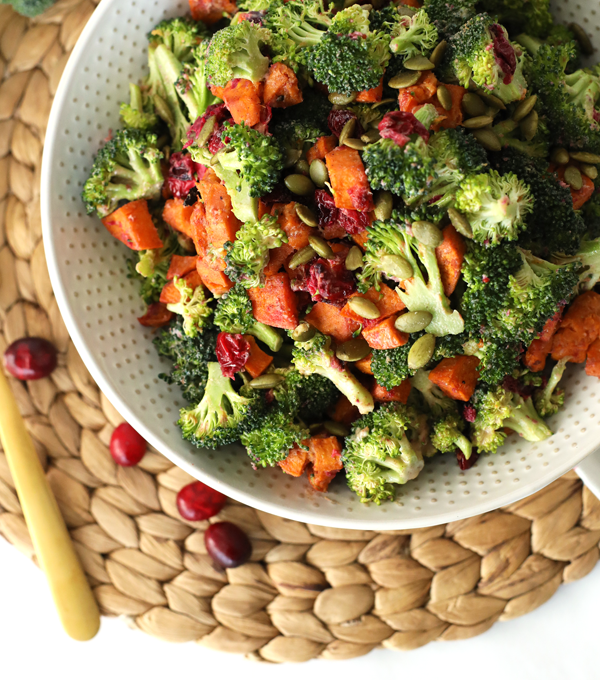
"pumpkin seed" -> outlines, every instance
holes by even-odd
[[[598,175],[598,168],[594,165],[583,163],[580,167],[581,172],[588,177],[593,180],[597,179]]]
[[[421,71],[406,71],[408,72],[403,72],[391,78],[388,83],[389,86],[394,89],[399,89],[412,86],[418,81],[421,75]]]
[[[355,150],[362,151],[366,147],[366,143],[359,139],[349,137],[345,139],[343,145]]]
[[[585,163],[594,164],[600,164],[600,155],[594,154],[588,152],[582,151],[575,151],[570,153],[570,157],[574,160]]]
[[[297,342],[306,342],[313,338],[316,333],[316,329],[305,321],[298,324],[291,334],[293,340]]]
[[[305,159],[301,159],[296,163],[294,168],[295,172],[303,175],[308,177],[310,169],[308,163]]]
[[[350,248],[350,249],[346,257],[345,266],[348,271],[355,271],[363,266],[363,256],[362,252],[358,246],[354,246]]]
[[[500,151],[502,147],[501,139],[492,130],[483,128],[474,130],[472,134],[476,138],[480,145],[489,151]]]
[[[564,178],[567,183],[570,187],[576,191],[579,191],[583,186],[583,179],[580,171],[576,167],[572,166],[568,166],[565,170],[564,174]]]
[[[285,379],[285,376],[275,373],[267,373],[257,377],[250,381],[249,386],[256,389],[270,389],[275,387],[282,383]]]
[[[340,133],[339,138],[339,144],[343,145],[347,137],[351,136],[354,131],[356,124],[356,118],[350,118],[344,125]]]
[[[379,310],[373,302],[363,297],[356,296],[350,298],[347,303],[351,310],[363,318],[368,319],[374,319],[379,318],[380,314]]]
[[[532,110],[525,118],[521,120],[520,124],[520,128],[523,135],[527,141],[531,141],[535,136],[538,130],[539,120],[537,111]]]
[[[437,96],[440,103],[445,110],[448,111],[452,109],[453,103],[452,97],[448,89],[444,85],[440,85],[437,89]]]
[[[415,333],[425,329],[431,322],[433,317],[431,313],[426,311],[414,311],[399,315],[395,323],[396,329],[408,333]]]
[[[335,105],[339,105],[343,106],[352,103],[356,98],[358,93],[352,93],[349,95],[345,95],[338,93],[332,93],[327,97],[331,103]]]
[[[447,40],[442,40],[434,49],[432,53],[429,58],[430,60],[436,67],[439,66],[444,56],[448,46]]]
[[[318,227],[318,220],[316,216],[311,209],[304,205],[299,203],[295,203],[295,209],[298,216],[301,221],[308,226],[313,227]]]
[[[294,254],[290,260],[288,265],[291,270],[295,269],[300,266],[309,262],[316,256],[315,250],[311,246],[307,246]]]
[[[320,188],[324,187],[329,179],[328,171],[326,165],[324,161],[320,159],[315,159],[310,165],[310,177],[316,186]]]
[[[407,361],[409,369],[416,370],[425,366],[432,358],[435,349],[436,337],[430,334],[425,334],[416,340],[410,349],[408,354]]]
[[[522,120],[532,111],[534,107],[537,102],[537,95],[533,95],[528,97],[519,104],[515,110],[512,117],[514,120],[518,122]]]
[[[506,106],[502,100],[498,97],[494,95],[478,89],[477,93],[486,104],[493,106],[501,110],[506,110]]]
[[[385,221],[391,217],[393,206],[393,197],[390,191],[381,190],[376,193],[374,207],[375,216],[377,220]]]
[[[216,116],[210,116],[206,121],[203,126],[201,131],[196,138],[195,143],[200,148],[204,146],[212,134],[215,128],[216,124]]]
[[[555,163],[559,165],[563,165],[569,162],[570,158],[570,154],[565,148],[561,147],[556,147],[552,152],[551,156],[551,160]]]
[[[336,355],[339,360],[350,362],[356,362],[366,357],[371,351],[371,349],[366,341],[362,338],[355,338],[340,344],[336,350]]]
[[[440,229],[433,223],[426,221],[417,221],[412,223],[412,230],[415,238],[426,246],[437,247],[442,243],[443,239]]]
[[[594,50],[593,46],[589,37],[586,31],[578,24],[573,22],[574,23],[569,24],[569,28],[575,36],[581,48],[582,52],[585,56],[590,56],[593,54]]]
[[[174,125],[174,118],[171,109],[163,98],[156,94],[153,97],[153,101],[154,107],[160,118],[162,118],[166,123],[170,125]]]
[[[393,98],[384,98],[384,99],[371,105],[371,108],[374,109],[378,108],[380,106],[388,104],[397,101]],[[377,127],[378,123],[377,121],[373,121],[374,125]]]
[[[300,160],[302,153],[299,149],[287,149],[285,154],[284,163],[284,168],[288,168],[292,167]]]
[[[377,142],[380,138],[380,134],[378,128],[372,128],[365,133],[361,136],[361,140],[367,144],[371,144]]]
[[[485,115],[486,110],[486,105],[478,94],[470,92],[466,92],[462,101],[462,107],[465,113],[472,117]]]
[[[473,239],[473,233],[472,228],[467,218],[459,211],[456,208],[452,207],[448,209],[448,216],[452,224],[459,233],[468,238]]]
[[[284,178],[284,184],[294,194],[302,196],[307,196],[313,194],[315,190],[315,186],[311,180],[303,175],[299,174],[290,174]]]
[[[430,70],[435,68],[435,64],[425,57],[421,55],[416,56],[405,60],[404,64],[404,68],[413,71],[417,71]]]
[[[403,257],[399,255],[384,255],[381,259],[381,270],[389,276],[400,280],[404,280],[412,278],[414,272],[411,264]]]
[[[323,424],[326,431],[330,434],[336,436],[342,437],[346,437],[350,434],[350,430],[345,426],[341,423],[333,421],[327,421]]]
[[[311,434],[317,433],[320,430],[324,427],[323,423],[313,423],[309,425],[308,424],[308,429]]]
[[[317,254],[324,258],[330,259],[334,257],[333,251],[325,239],[312,233],[309,237],[309,242],[312,247]]]
[[[493,123],[493,116],[481,115],[463,121],[462,125],[466,128],[471,129],[476,129],[483,128]]]

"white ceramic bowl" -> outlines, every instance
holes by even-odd
[[[177,388],[166,385],[156,375],[168,368],[166,361],[158,357],[152,344],[152,333],[138,324],[136,317],[143,313],[135,282],[126,278],[127,249],[110,236],[96,217],[87,217],[79,195],[94,155],[111,128],[119,127],[118,105],[128,98],[128,82],[140,80],[146,69],[146,35],[161,19],[187,13],[187,0],[139,0],[125,3],[118,0],[102,0],[83,32],[69,60],[55,98],[46,135],[42,174],[42,214],[47,262],[58,303],[74,343],[95,380],[120,413],[156,448],[186,471],[237,500],[267,512],[310,523],[350,528],[393,529],[427,526],[476,515],[506,505],[543,487],[573,467],[598,446],[600,438],[600,382],[577,368],[568,375],[566,408],[549,422],[556,434],[545,442],[532,445],[513,435],[497,455],[482,457],[470,471],[460,472],[453,455],[439,456],[427,466],[418,479],[398,489],[396,501],[379,507],[362,505],[341,479],[335,481],[327,495],[310,491],[306,478],[294,479],[275,469],[253,471],[242,446],[231,446],[219,452],[199,451],[182,440],[176,423],[179,408],[185,404]],[[563,2],[556,15],[565,22],[577,18],[600,44],[600,17],[595,0],[581,0],[579,4]]]

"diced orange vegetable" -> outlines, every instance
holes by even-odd
[[[354,363],[355,368],[362,373],[369,375],[374,375],[371,366],[372,354],[369,354],[368,356]]]
[[[314,145],[307,151],[307,161],[309,165],[315,160],[323,160],[327,154],[337,147],[337,138],[334,136],[324,136],[318,138]]]
[[[261,122],[261,115],[263,110],[262,97],[262,83],[255,83],[246,79],[234,79],[228,83],[223,90],[222,97],[235,123],[245,123],[248,127],[253,127]]]
[[[587,352],[587,359],[585,367],[585,371],[587,375],[598,377],[600,378],[600,339],[596,339],[590,346]]]
[[[229,279],[223,272],[212,268],[206,260],[198,258],[196,267],[202,282],[207,289],[215,296],[219,297],[223,295],[233,287],[233,283]]]
[[[266,276],[278,273],[281,269],[281,268],[291,256],[294,252],[294,249],[288,244],[285,243],[278,247],[270,250],[268,263],[265,267],[263,271]]]
[[[309,482],[312,488],[316,491],[323,492],[323,493],[327,491],[330,484],[336,473],[315,471],[313,466],[309,464],[306,469]]]
[[[462,124],[463,118],[462,101],[467,90],[459,85],[445,84],[446,89],[449,91],[452,99],[452,106],[449,111],[445,110],[439,102],[436,94],[432,102],[440,116],[432,123],[431,128],[433,131],[437,131],[441,128],[448,129],[455,128]]]
[[[417,0],[401,0],[401,5],[404,5],[418,9],[421,8],[422,4]]]
[[[533,340],[528,348],[524,358],[524,363],[527,368],[533,372],[537,372],[542,371],[545,367],[547,357],[552,350],[553,340],[554,335],[560,323],[562,314],[562,308],[552,318],[547,320],[539,337]]]
[[[286,234],[288,238],[288,244],[293,250],[298,250],[307,246],[309,242],[308,238],[312,231],[309,227],[300,220],[296,212],[296,202],[291,202],[287,204],[277,203],[272,206],[271,214],[277,217],[278,223],[281,228]]]
[[[365,229],[365,231],[352,235],[352,239],[363,251],[366,249],[366,245],[368,238],[368,233]]]
[[[292,329],[298,325],[298,314],[296,298],[290,286],[288,273],[282,272],[265,277],[265,286],[261,288],[249,288],[248,294],[252,304],[254,317],[258,321],[275,328]]]
[[[582,173],[583,185],[581,189],[577,190],[570,188],[570,190],[573,202],[573,209],[578,210],[594,195],[595,187],[594,182],[588,177]],[[560,166],[556,171],[559,178],[563,183],[566,166]]]
[[[371,393],[375,401],[384,403],[391,402],[399,402],[406,404],[408,400],[412,385],[411,384],[410,379],[405,379],[401,384],[389,390],[376,382],[375,381],[371,389]]]
[[[317,302],[306,316],[306,320],[323,334],[332,336],[337,342],[344,342],[353,338],[353,333],[359,329],[359,324],[352,320],[342,315],[341,311],[336,306],[323,302]]]
[[[163,287],[159,300],[165,304],[174,304],[179,302],[182,296],[172,280]],[[202,283],[200,276],[197,269],[182,277],[188,287],[193,290]]]
[[[397,313],[405,309],[405,305],[395,291],[382,283],[378,292],[373,286],[365,293],[354,293],[349,297],[363,297],[373,302],[378,308],[380,312],[380,317],[375,320],[366,320],[358,315],[347,304],[341,309],[341,314],[362,324],[365,328],[373,326],[382,319]]]
[[[167,274],[167,280],[171,280],[176,276],[180,278],[196,269],[197,256],[185,256],[173,255],[171,259],[169,268]]]
[[[363,329],[362,334],[364,338],[372,349],[390,349],[402,346],[408,342],[409,335],[396,329],[394,324],[398,316],[394,315],[386,318],[372,326]]]
[[[440,388],[444,394],[456,400],[467,401],[472,397],[476,384],[479,378],[479,372],[478,367],[480,360],[473,356],[459,355],[455,357],[443,359],[429,374],[429,380]]]
[[[292,448],[287,456],[283,461],[279,461],[278,464],[284,472],[295,477],[300,477],[303,473],[309,463],[308,450],[300,448]]]
[[[204,205],[201,201],[197,201],[193,207],[193,211],[190,219],[192,231],[192,239],[199,257],[204,257],[208,249],[208,238],[206,230],[206,214]]]
[[[383,77],[380,81],[379,85],[374,88],[367,90],[359,92],[357,96],[355,101],[361,103],[372,103],[381,101],[383,92]]]
[[[234,240],[237,232],[241,225],[240,221],[236,218],[232,211],[231,200],[224,186],[218,179],[214,171],[207,171],[198,185],[206,213],[205,225],[208,243],[220,250],[225,242]]]
[[[456,230],[451,223],[442,230],[443,242],[436,249],[436,256],[441,278],[444,288],[444,292],[448,297],[454,291],[459,280],[466,250],[466,245],[464,239]]]
[[[342,146],[335,149],[327,154],[325,159],[334,196],[335,204],[337,208],[353,209],[362,212],[370,212],[373,208],[373,201],[372,194],[361,157],[357,151],[346,146]]]
[[[163,219],[171,228],[184,234],[190,238],[194,239],[194,230],[191,222],[191,218],[194,210],[194,206],[185,206],[182,198],[175,197],[166,201],[164,206],[162,215]]]
[[[588,348],[600,335],[600,295],[592,291],[588,291],[575,298],[573,302],[563,317],[553,339],[552,352],[552,358],[558,360],[566,358],[573,363],[581,363],[585,361]]]
[[[432,98],[436,95],[438,85],[438,81],[435,75],[432,71],[424,71],[420,77],[414,85],[400,89],[398,94],[399,108],[402,111],[413,113],[419,106],[430,102]]]
[[[165,303],[160,302],[156,302],[149,305],[146,312],[142,317],[138,317],[138,321],[141,325],[149,327],[161,327],[167,324],[172,320],[174,313],[168,310]]]
[[[215,24],[223,18],[224,14],[233,15],[237,10],[236,3],[232,0],[189,0],[190,11],[193,19],[197,21],[201,21],[208,25]]]
[[[293,70],[280,62],[271,65],[264,79],[263,100],[264,104],[276,108],[284,108],[301,103],[303,99],[302,93],[298,85],[298,80]]]
[[[163,244],[151,216],[145,198],[127,203],[101,220],[110,234],[135,251],[161,248]]]
[[[250,344],[250,354],[244,368],[254,378],[260,376],[270,366],[273,361],[273,357],[262,350],[258,345],[253,336],[249,335],[243,335],[244,339]]]
[[[360,417],[360,413],[357,407],[348,400],[346,396],[341,395],[333,408],[328,409],[327,413],[333,421],[347,425],[349,425]]]
[[[337,472],[343,468],[341,457],[342,448],[337,437],[333,436],[314,436],[302,443],[307,444],[309,448],[309,459],[316,471]]]

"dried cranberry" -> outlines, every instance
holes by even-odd
[[[468,404],[463,407],[463,417],[466,422],[472,423],[475,421],[477,413],[475,408],[472,405]]]
[[[263,25],[264,18],[266,14],[266,10],[259,10],[257,11],[252,11],[240,13],[237,15],[238,21],[248,21],[259,25]]]
[[[334,259],[319,258],[297,268],[295,277],[291,282],[292,290],[309,292],[313,301],[317,302],[321,301],[334,302],[342,301],[355,291],[355,281],[351,273],[346,269],[344,261],[340,256]]]
[[[461,470],[467,470],[471,468],[475,464],[479,458],[479,454],[473,449],[473,450],[469,459],[467,459],[462,451],[458,450],[457,449],[456,456],[459,466]]]
[[[167,178],[167,185],[172,195],[181,198],[185,198],[192,189],[195,188],[195,183],[199,178],[198,176],[200,168],[203,176],[205,168],[201,165],[194,162],[189,154],[185,153],[173,153],[170,157]]]
[[[339,217],[339,210],[335,205],[333,196],[328,191],[321,189],[315,191],[314,197],[318,213],[319,227],[321,230],[338,223]]]
[[[145,314],[137,319],[140,324],[147,327],[161,327],[166,325],[171,321],[174,316],[174,313],[168,310],[166,304],[159,302],[154,302],[149,305]]]
[[[200,521],[205,520],[219,513],[224,506],[227,500],[226,496],[199,481],[196,481],[185,486],[178,492],[176,500],[177,507],[180,514],[185,520],[192,521]]]
[[[381,137],[391,139],[399,146],[402,147],[411,141],[411,136],[417,134],[427,143],[429,139],[429,132],[425,127],[412,113],[400,111],[394,111],[386,114],[381,121],[378,126]]]
[[[329,113],[327,122],[330,130],[335,136],[339,137],[344,125],[351,119],[355,119],[356,123],[353,135],[355,137],[359,137],[365,132],[358,121],[357,114],[350,110],[344,109],[336,109],[338,110],[333,110]]]
[[[233,334],[221,332],[217,335],[216,350],[216,355],[221,368],[222,374],[226,377],[232,378],[235,374],[243,369],[250,355],[250,345],[241,334]]]
[[[536,385],[523,383],[523,382],[511,376],[506,376],[501,384],[506,390],[517,394],[526,399],[531,396],[537,387]]]
[[[288,190],[283,183],[279,182],[270,193],[261,197],[262,202],[268,205],[275,203],[289,203],[295,200],[295,198]]]
[[[109,449],[112,457],[117,464],[123,467],[128,467],[136,465],[142,460],[146,451],[147,443],[133,427],[127,423],[121,423],[113,432],[111,437]]]
[[[491,24],[490,29],[493,36],[494,55],[496,63],[504,75],[503,84],[510,84],[513,78],[516,68],[517,63],[515,51],[513,47],[506,37],[504,30],[499,24]]]
[[[247,562],[251,555],[252,551],[252,546],[246,534],[239,527],[232,523],[228,522],[218,522],[213,524],[206,530],[204,535],[205,545],[208,553],[217,564],[225,568],[235,568]]]
[[[209,117],[215,116],[216,120],[216,127],[228,117],[229,113],[224,103],[219,104],[215,104],[208,107],[203,115],[197,119],[189,128],[187,134],[187,141],[184,145],[184,149],[192,145],[201,131]]]
[[[4,366],[11,375],[20,380],[37,380],[49,376],[57,366],[57,350],[47,339],[35,337],[16,339],[4,352]]]
[[[596,109],[594,109],[593,112],[593,117],[594,121],[599,122],[600,122],[600,110]]]

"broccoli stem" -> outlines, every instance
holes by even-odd
[[[461,450],[467,460],[471,457],[472,451],[472,445],[470,440],[466,436],[461,433],[456,437],[455,442],[456,446]]]
[[[264,343],[274,352],[278,352],[284,342],[280,334],[273,328],[267,325],[257,321],[249,328],[248,333],[252,335]]]
[[[512,397],[514,405],[511,409],[511,416],[503,422],[503,426],[511,429],[515,431],[528,441],[534,442],[545,440],[553,434],[546,424],[536,411],[531,398],[524,399],[520,396],[516,394]]]
[[[182,72],[182,65],[176,57],[163,45],[159,45],[154,51],[154,65],[163,87],[164,93],[164,102],[169,111],[168,116],[162,105],[156,106],[156,96],[155,103],[158,114],[169,126],[173,140],[173,147],[180,150],[189,125],[182,112],[175,84]]]
[[[143,111],[143,105],[141,91],[138,85],[131,83],[129,84],[130,98],[130,105],[133,110],[138,111]]]
[[[523,47],[533,56],[537,53],[542,44],[542,41],[525,33],[521,33],[516,37],[515,41]]]
[[[347,397],[351,404],[356,406],[361,414],[366,414],[373,410],[374,406],[374,401],[372,396],[368,390],[360,383],[354,375],[347,370],[333,366],[329,367],[323,367],[319,366],[313,371],[329,379],[337,388],[343,394]]]

